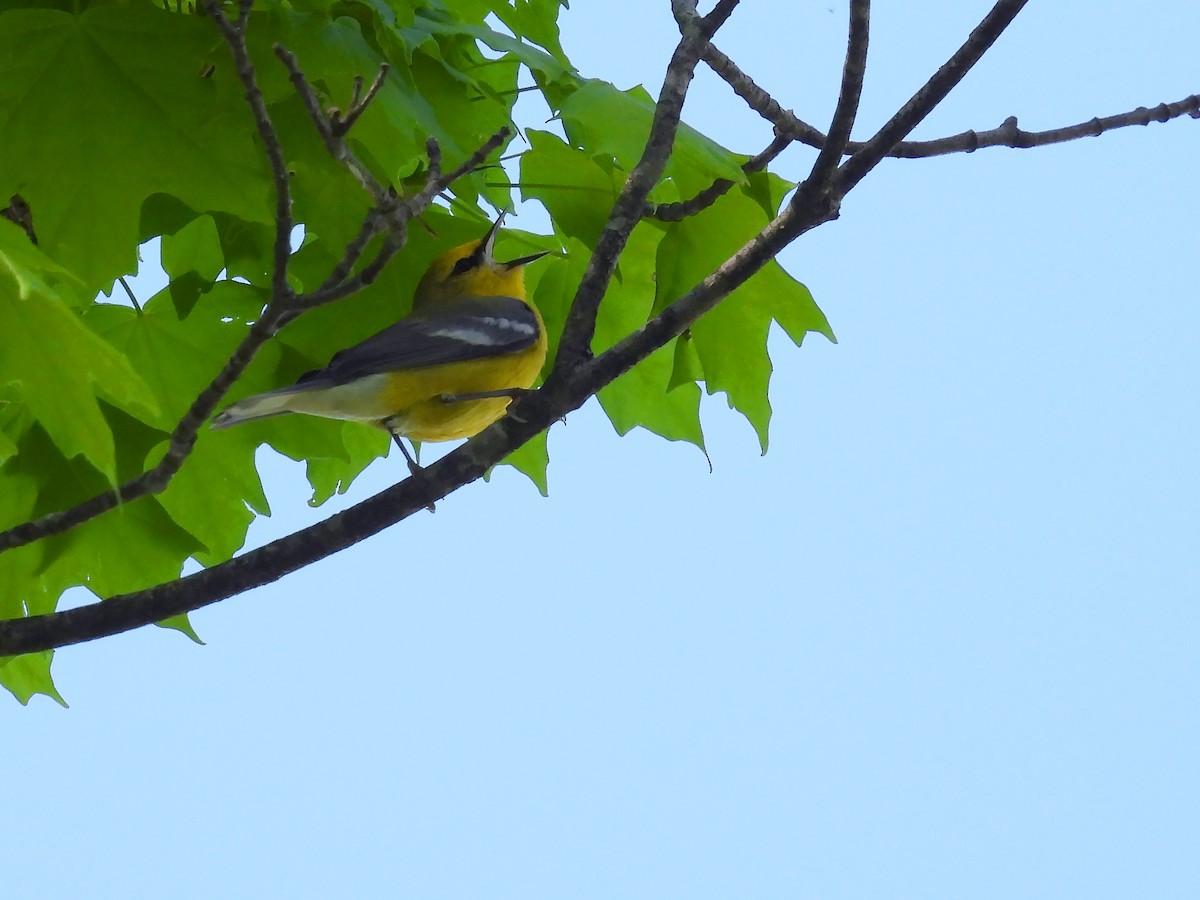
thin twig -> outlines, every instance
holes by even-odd
[[[361,76],[356,77],[355,81],[351,104],[345,115],[341,116],[331,113],[331,129],[336,136],[342,137],[351,129],[356,121],[368,107],[385,82],[389,67],[385,62],[380,67],[365,96],[361,96],[363,81]]]
[[[1041,147],[1089,136],[1098,136],[1118,128],[1163,123],[1185,115],[1200,119],[1200,95],[1193,94],[1178,101],[1158,104],[1150,108],[1142,106],[1128,112],[1090,119],[1077,124],[1039,131],[1024,131],[1016,127],[1017,117],[1008,117],[1000,127],[982,131],[971,130],[935,139],[899,142],[888,152],[887,157],[914,159],[968,152],[990,147],[1021,149]],[[710,44],[701,58],[753,110],[773,125],[778,132],[815,149],[822,149],[828,140],[825,134],[780,105],[771,94],[760,86],[716,46]],[[852,154],[864,148],[864,142],[850,141],[845,151]]]
[[[777,133],[790,137],[794,140],[819,149],[824,146],[826,138],[822,132],[797,117],[789,110],[784,109],[772,95],[760,86],[731,59],[711,43],[703,50],[702,59],[752,110],[774,125]]]
[[[1011,115],[997,128],[981,132],[970,130],[956,135],[925,141],[902,141],[887,155],[900,158],[927,158],[954,153],[969,152],[988,147],[1004,147],[1016,149],[1036,148],[1104,134],[1117,129],[1132,126],[1147,126],[1152,123],[1163,123],[1186,115],[1200,119],[1200,95],[1193,94],[1181,100],[1169,103],[1161,103],[1151,108],[1140,107],[1124,113],[1103,117],[1096,117],[1077,124],[1039,131],[1025,131],[1019,128],[1017,118]],[[851,151],[861,149],[861,145],[851,144]]]
[[[130,286],[124,276],[121,276],[117,279],[125,291],[132,305],[136,311],[140,313],[142,312],[142,308]]]
[[[382,208],[388,205],[388,191],[357,158],[349,148],[344,139],[345,131],[341,128],[342,120],[332,120],[322,109],[315,91],[301,69],[295,54],[276,43],[273,48],[275,53],[289,72],[293,86],[330,155],[351,173],[371,197],[376,206]],[[377,91],[386,75],[386,66],[382,66],[372,85],[373,91]],[[361,108],[354,116],[361,115]]]
[[[708,208],[736,184],[732,179],[717,178],[711,185],[687,200],[660,204],[648,204],[644,216],[666,222],[677,222],[694,215]],[[792,140],[787,137],[776,136],[766,148],[741,166],[743,173],[749,175],[762,171],[785,149],[792,144]]]
[[[373,282],[386,264],[403,245],[407,223],[427,209],[441,192],[460,178],[476,169],[481,162],[502,145],[511,132],[507,126],[503,126],[492,135],[466,160],[449,173],[442,174],[440,149],[432,137],[427,143],[427,152],[430,163],[426,183],[420,192],[403,201],[391,196],[385,209],[376,210],[376,214],[388,224],[391,233],[375,258],[354,276],[335,281],[332,276],[313,292],[295,297],[292,302],[292,310],[299,311],[322,305],[349,295]]]
[[[273,252],[272,302],[279,302],[290,295],[287,273],[290,256],[290,240],[293,223],[290,181],[282,146],[257,83],[255,69],[248,50],[245,37],[251,4],[250,0],[242,0],[237,25],[231,24],[222,11],[219,0],[202,0],[203,8],[216,25],[230,48],[238,77],[243,86],[246,100],[265,148],[272,175],[276,200],[276,231]]]

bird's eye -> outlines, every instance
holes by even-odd
[[[458,260],[455,264],[452,270],[452,275],[460,275],[468,271],[477,265],[477,261],[474,255],[469,255]]]

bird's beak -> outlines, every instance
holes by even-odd
[[[542,251],[501,264],[508,269],[516,269],[524,266],[551,253],[551,251]]]
[[[498,235],[501,226],[507,214],[507,210],[503,210],[484,237],[481,243],[483,255],[483,259],[489,262],[495,262],[493,253],[495,241]],[[496,264],[510,270],[522,267],[549,254],[552,251],[542,251],[510,261]]]

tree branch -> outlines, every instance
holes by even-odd
[[[384,62],[364,97],[362,93],[363,80],[360,75],[355,79],[353,93],[350,106],[344,116],[336,109],[330,111],[330,125],[333,132],[340,136],[349,132],[355,122],[367,108],[384,83],[390,67]]]
[[[988,147],[1006,147],[1016,149],[1036,148],[1103,134],[1118,129],[1131,126],[1146,126],[1154,122],[1163,123],[1185,115],[1200,119],[1200,95],[1191,95],[1181,100],[1170,103],[1161,103],[1152,108],[1140,107],[1127,112],[1105,117],[1095,117],[1085,122],[1041,131],[1025,131],[1019,128],[1017,118],[1011,115],[997,128],[981,132],[970,130],[959,134],[926,141],[902,141],[887,155],[900,158],[925,158],[961,152],[969,152]],[[851,150],[862,147],[852,143]]]
[[[807,180],[814,185],[827,186],[845,151],[858,110],[864,77],[869,38],[870,0],[852,0],[850,7],[850,18],[847,47],[838,99],[825,145],[820,151]]]
[[[643,216],[666,222],[679,222],[708,208],[736,184],[732,179],[717,178],[711,185],[688,200],[658,204],[647,204]],[[744,174],[749,175],[762,171],[785,149],[793,143],[790,137],[776,136],[765,149],[742,165],[741,169]]]
[[[276,233],[273,250],[272,299],[277,301],[290,295],[287,272],[290,255],[290,238],[293,224],[290,182],[282,146],[257,83],[256,72],[247,47],[245,38],[251,2],[241,2],[237,24],[230,23],[222,10],[218,0],[202,0],[203,9],[216,25],[229,47],[237,75],[243,86],[245,97],[263,144],[271,171],[276,200]]]
[[[347,296],[373,282],[383,267],[403,245],[397,242],[396,230],[405,228],[407,223],[429,207],[435,197],[460,178],[476,170],[483,161],[502,145],[511,133],[507,126],[503,126],[493,134],[467,159],[448,174],[441,174],[441,155],[436,141],[431,138],[427,144],[430,166],[426,184],[419,193],[402,202],[389,194],[388,209],[375,212],[392,227],[393,237],[376,258],[355,276],[336,279],[333,274],[315,291],[292,299],[293,310],[300,311],[322,305]],[[343,270],[348,274],[351,265]],[[361,232],[354,245],[362,238]],[[343,268],[340,264],[335,274]],[[364,230],[369,226],[364,222]]]
[[[568,313],[554,363],[547,383],[552,384],[566,372],[591,358],[591,346],[599,304],[630,234],[642,216],[650,191],[660,178],[672,150],[686,94],[701,54],[715,32],[727,20],[738,0],[720,0],[708,15],[702,18],[695,14],[695,3],[673,0],[672,8],[683,34],[671,58],[660,93],[645,148],[618,195],[587,266]]]
[[[358,159],[349,148],[344,139],[347,123],[339,118],[332,119],[322,110],[316,93],[300,68],[296,56],[279,44],[275,44],[272,49],[288,71],[295,91],[300,98],[315,128],[322,139],[330,156],[352,173],[379,209],[387,207],[391,199],[388,191]],[[385,64],[375,79],[368,100],[375,95],[388,69]],[[362,113],[351,108],[355,120]]]
[[[884,156],[934,109],[965,76],[1012,22],[1029,0],[998,0],[964,43],[912,98],[871,138],[840,167],[836,179],[836,188],[842,195],[855,185],[881,161]]]
[[[927,158],[954,153],[970,152],[987,147],[1004,147],[1016,149],[1035,148],[1091,136],[1097,136],[1116,129],[1137,125],[1144,126],[1154,122],[1163,123],[1185,115],[1200,119],[1200,95],[1191,95],[1178,101],[1159,104],[1149,109],[1143,106],[1130,111],[1105,117],[1097,117],[1077,124],[1039,131],[1024,131],[1016,127],[1017,117],[1008,117],[1000,127],[983,131],[968,130],[954,135],[928,140],[898,142],[885,156],[896,158]],[[702,54],[702,59],[750,108],[772,124],[777,132],[816,149],[822,149],[827,143],[827,135],[783,107],[771,94],[760,86],[732,60],[711,43]],[[863,150],[866,143],[851,141],[846,148],[847,154]]]

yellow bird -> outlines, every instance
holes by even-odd
[[[301,376],[295,385],[248,397],[231,405],[214,418],[213,429],[285,413],[295,413],[370,423],[389,431],[414,472],[417,467],[400,437],[427,443],[471,437],[502,417],[513,398],[533,386],[547,355],[547,334],[538,310],[526,301],[523,266],[547,254],[543,251],[508,262],[497,262],[493,256],[494,243],[504,217],[503,212],[482,239],[452,248],[433,262],[416,287],[411,314],[361,343],[335,354],[326,367]]]

